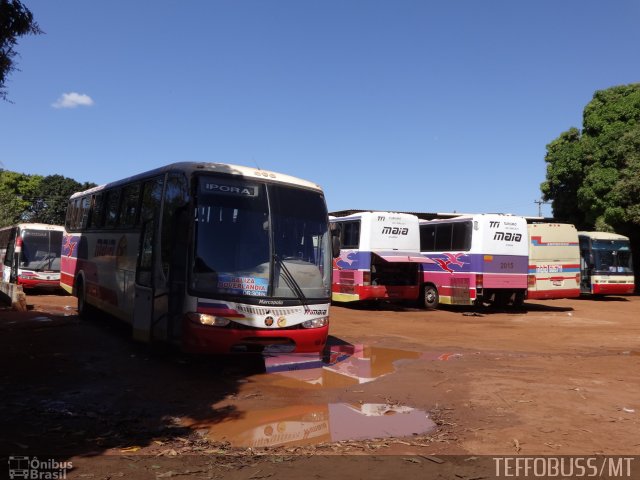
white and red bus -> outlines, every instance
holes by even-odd
[[[422,295],[424,307],[430,309],[436,308],[439,303],[457,305],[469,305],[489,303],[499,306],[510,304],[521,305],[526,296],[528,267],[527,226],[524,217],[496,214],[461,215],[450,219],[420,220],[420,251],[432,262],[423,264]]]
[[[629,238],[619,234],[603,232],[578,232],[581,263],[581,292],[585,294],[602,295],[617,295],[632,294],[635,288],[632,256]]]
[[[340,256],[334,259],[333,274],[332,299],[337,302],[350,302],[372,300],[416,301],[419,297],[421,280],[419,265],[430,261],[419,254],[419,219],[414,215],[403,213],[366,211],[342,217],[331,217],[330,223],[340,237]]]
[[[314,183],[277,173],[234,165],[211,163],[177,163],[75,194],[69,200],[62,252],[62,287],[77,296],[79,314],[85,316],[96,307],[132,324],[134,338],[144,341],[166,341],[178,344],[186,351],[206,353],[248,352],[270,350],[302,352],[321,352],[328,336],[332,249],[325,198],[320,187]]]
[[[64,227],[53,225],[37,223],[22,223],[11,226],[0,228],[0,263],[2,267],[2,281],[19,285],[24,288],[51,289],[58,289],[60,285],[60,275],[61,249]]]
[[[573,298],[580,296],[580,252],[578,244],[578,232],[574,225],[557,223],[530,223],[528,227],[529,255],[529,271],[527,299],[538,299]]]

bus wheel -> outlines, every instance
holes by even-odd
[[[514,299],[513,303],[514,307],[518,308],[522,308],[524,305],[525,297],[525,293],[523,292],[518,292],[514,294]]]
[[[84,319],[88,319],[88,317],[92,312],[91,306],[86,302],[86,293],[83,280],[80,278],[76,281],[77,295],[77,308],[79,316]]]
[[[429,310],[436,309],[439,303],[439,297],[438,292],[435,286],[431,285],[425,285],[423,291],[423,304],[425,308]]]

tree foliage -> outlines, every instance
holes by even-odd
[[[2,205],[0,216],[0,226],[10,225],[24,220],[32,199],[38,190],[43,177],[36,175],[28,175],[10,171],[0,170],[0,205]]]
[[[541,185],[544,200],[551,200],[555,217],[575,224],[580,228],[614,231],[630,236],[633,244],[635,261],[640,260],[640,82],[597,91],[583,110],[583,129],[571,128],[547,145],[545,160],[547,164],[546,179]],[[636,262],[636,272],[640,271]]]
[[[65,218],[68,199],[73,193],[93,187],[93,183],[80,183],[72,179],[57,175],[44,177],[40,175],[31,175],[4,170],[0,170],[0,217],[0,227],[14,224],[20,222],[34,222],[63,225]]]
[[[574,222],[583,228],[592,228],[597,224],[625,230],[640,228],[640,195],[640,178],[638,174],[640,151],[640,83],[616,87],[596,92],[592,100],[584,109],[582,132],[573,127],[546,146],[547,177],[541,187],[545,200],[551,200],[555,217]]]
[[[5,83],[7,76],[16,69],[15,63],[17,38],[24,35],[31,34],[37,35],[43,33],[38,24],[34,21],[33,14],[18,0],[0,0],[0,96],[3,100],[7,100],[7,93]]]
[[[75,192],[82,191],[95,186],[93,183],[80,183],[72,179],[59,175],[52,175],[44,178],[38,195],[34,197],[28,209],[28,214],[31,221],[52,224],[63,225],[65,219],[67,204],[70,196]]]

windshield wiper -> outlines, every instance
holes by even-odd
[[[49,269],[51,269],[51,262],[56,258],[55,254],[50,252],[50,253],[46,255],[34,269],[34,271],[43,271],[44,268],[48,261],[49,265]]]
[[[280,268],[280,273],[284,280],[287,285],[301,301],[306,310],[308,307],[308,301],[304,293],[296,280],[289,270],[286,266],[283,260],[276,254],[274,254],[273,257],[278,264]]]

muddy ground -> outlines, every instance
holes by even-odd
[[[640,300],[638,296],[527,302],[523,310],[479,311],[452,308],[430,311],[382,305],[356,308],[332,307],[330,340],[334,359],[325,359],[325,369],[266,374],[263,357],[200,358],[133,343],[128,327],[106,317],[81,322],[76,315],[75,298],[64,295],[29,294],[30,311],[23,313],[0,309],[0,453],[3,459],[24,457],[73,462],[66,478],[278,478],[335,478],[386,478],[427,473],[434,478],[494,478],[495,456],[578,455],[640,455]],[[429,430],[415,425],[399,435],[390,425],[410,408],[425,412],[436,425]],[[367,431],[355,415],[373,407],[385,409],[382,429],[396,436]],[[349,432],[369,438],[350,441]],[[633,474],[640,475],[640,461]]]

